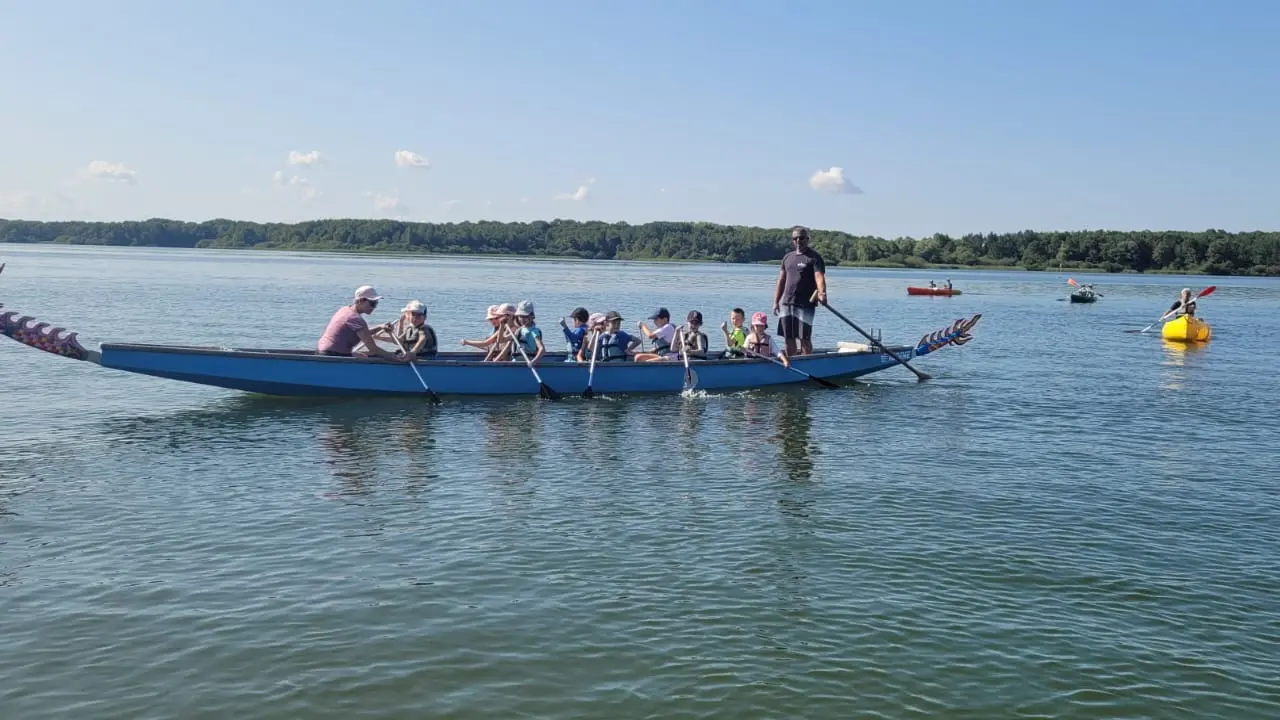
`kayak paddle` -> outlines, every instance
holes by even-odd
[[[1181,305],[1181,304],[1163,314],[1158,320],[1139,331],[1130,330],[1125,332],[1144,334],[1157,324],[1166,320],[1170,313],[1174,313]],[[1202,291],[1192,298],[1193,302],[1212,293],[1216,290],[1216,286],[1211,285],[1202,290]]]

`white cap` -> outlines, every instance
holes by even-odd
[[[366,285],[360,287],[355,291],[354,298],[356,300],[361,300],[378,301],[382,299],[377,293],[375,289],[371,286]]]
[[[403,308],[401,312],[410,312],[416,314],[427,314],[427,309],[424,303],[417,300],[412,300]]]
[[[517,306],[515,315],[520,316],[525,316],[534,315],[534,307],[532,302],[528,300],[523,300]]]

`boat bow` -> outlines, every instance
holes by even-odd
[[[82,346],[78,340],[78,334],[61,327],[52,327],[48,322],[41,322],[30,316],[20,315],[15,311],[4,311],[0,303],[0,333],[24,345],[56,355],[82,361],[97,361],[97,353]]]

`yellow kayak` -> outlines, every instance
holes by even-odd
[[[1182,315],[1164,324],[1161,332],[1163,339],[1182,342],[1207,342],[1211,336],[1211,327],[1206,323],[1196,318],[1185,315]]]

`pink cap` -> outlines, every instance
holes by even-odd
[[[517,306],[513,303],[505,303],[498,306],[499,313],[503,315],[515,315],[517,311]]]
[[[768,326],[768,316],[763,312],[754,312],[751,317],[751,326]]]
[[[501,316],[500,307],[499,305],[492,305],[487,308],[486,319],[495,319]]]
[[[605,323],[605,314],[596,312],[590,315],[587,322],[589,327],[594,327]]]

